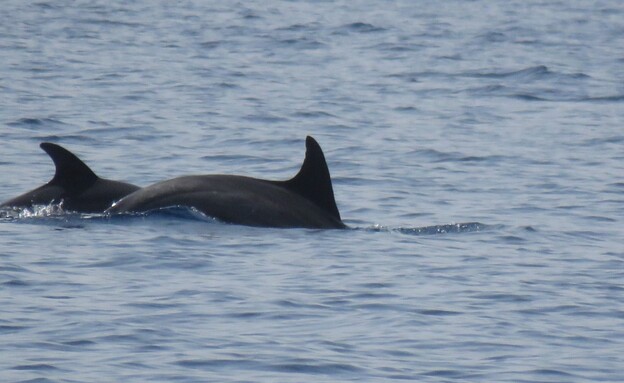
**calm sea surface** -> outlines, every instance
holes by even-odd
[[[624,4],[619,1],[392,1],[244,1],[6,1],[0,11],[0,200],[10,199],[51,179],[55,167],[37,144],[52,140],[74,151],[101,176],[144,185],[185,174],[225,173],[284,180],[295,174],[303,160],[305,135],[313,135],[323,147],[333,177],[336,200],[349,230],[262,229],[223,224],[182,212],[130,218],[48,214],[44,211],[0,220],[0,382],[390,382],[623,382],[624,374]]]

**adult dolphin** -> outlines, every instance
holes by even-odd
[[[68,211],[91,213],[102,213],[116,201],[129,194],[139,189],[139,187],[128,183],[100,178],[82,161],[75,155],[66,149],[56,144],[45,142],[39,145],[52,159],[56,168],[54,177],[48,183],[26,193],[2,203],[0,207],[28,208],[37,205],[48,205],[52,203],[62,203],[63,208]]]
[[[138,190],[120,200],[106,211],[112,214],[121,213],[146,212],[171,207],[185,207],[197,209],[206,215],[227,223],[264,227],[291,228],[344,228],[335,200],[330,175],[324,155],[318,143],[309,135],[306,140],[306,156],[301,168],[296,176],[286,181],[273,181],[235,175],[203,175],[185,176],[160,182]]]

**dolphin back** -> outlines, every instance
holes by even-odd
[[[174,207],[182,207],[193,208],[208,216],[227,223],[264,227],[341,228],[346,227],[342,221],[335,202],[331,180],[325,157],[318,143],[311,137],[306,138],[306,155],[300,170],[292,179],[284,181],[275,181],[236,175],[189,175],[163,181],[145,187],[125,197],[105,211],[111,214],[135,213],[146,212]]]
[[[37,205],[45,205],[62,202],[65,209],[78,212],[102,212],[116,201],[140,188],[134,185],[122,182],[103,179],[99,177],[81,160],[75,155],[66,149],[54,143],[45,142],[39,145],[50,157],[55,165],[55,175],[48,183],[5,202],[0,205],[0,207],[27,208]]]

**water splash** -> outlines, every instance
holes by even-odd
[[[193,207],[179,206],[171,206],[151,210],[144,212],[127,212],[116,214],[103,213],[99,216],[109,219],[114,219],[116,220],[121,219],[144,218],[152,217],[158,219],[178,219],[199,221],[211,223],[220,222],[216,218],[208,216],[199,210]]]
[[[10,221],[17,220],[56,217],[64,216],[68,213],[63,207],[62,201],[61,203],[54,202],[47,205],[35,205],[31,207],[4,207],[0,208],[0,220]]]
[[[491,228],[493,226],[477,222],[468,222],[464,223],[456,223],[409,228],[410,227],[405,227],[393,228],[381,225],[375,225],[368,228],[364,228],[364,230],[378,232],[384,232],[397,233],[411,235],[434,235],[454,233],[459,233],[480,232]]]
[[[109,221],[111,220],[120,221],[137,218],[145,219],[150,217],[156,220],[163,219],[176,219],[200,221],[210,223],[220,223],[216,218],[211,217],[196,209],[183,206],[173,206],[140,213],[127,213],[111,215],[107,213],[80,213],[64,210],[62,202],[45,205],[36,205],[30,208],[20,208],[12,207],[0,209],[0,221],[40,222],[61,221],[65,223],[69,222],[101,220]],[[368,227],[352,227],[351,230],[363,230],[373,232],[380,232],[397,233],[409,235],[436,235],[443,234],[477,232],[492,228],[492,226],[477,222],[467,222],[465,223],[456,223],[418,227],[390,227],[378,224]]]

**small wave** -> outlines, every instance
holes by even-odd
[[[393,108],[393,109],[398,112],[409,113],[420,113],[421,111],[417,107],[413,106],[400,106]]]
[[[145,24],[135,22],[131,22],[111,19],[97,18],[85,18],[79,21],[84,24],[88,24],[101,26],[122,27],[134,28],[141,27],[145,26]]]
[[[74,347],[78,347],[95,346],[97,343],[93,341],[85,339],[80,339],[76,340],[72,340],[60,343],[66,346]]]
[[[240,359],[242,360],[228,359],[188,359],[175,362],[175,364],[181,367],[193,369],[203,369],[226,368],[252,368],[259,365],[256,361]]]
[[[488,156],[465,156],[458,159],[459,162],[486,162],[491,161],[498,162],[502,160],[506,159],[506,157],[501,155],[490,155]]]
[[[494,293],[490,293],[488,294],[481,294],[475,295],[475,299],[480,299],[488,301],[498,301],[503,302],[516,303],[531,302],[532,300],[531,298],[525,295],[514,294]]]
[[[202,160],[220,162],[226,162],[243,163],[256,161],[256,162],[260,159],[259,157],[240,154],[216,154],[212,155],[206,155],[201,157]]]
[[[559,370],[549,369],[539,369],[531,371],[531,373],[539,375],[544,375],[552,377],[560,377],[571,378],[578,377],[578,375],[571,374],[567,372]]]
[[[433,235],[453,233],[465,233],[482,231],[491,228],[492,226],[477,222],[467,222],[465,223],[457,223],[410,228],[405,227],[393,228],[377,225],[365,229],[365,230],[377,232],[384,232],[397,233],[409,235]]]
[[[616,103],[624,101],[624,95],[602,96],[594,97],[578,96],[562,90],[553,88],[549,90],[537,89],[533,91],[521,90],[499,84],[495,84],[464,89],[465,92],[476,95],[493,96],[499,96],[526,101],[553,102],[608,103]]]
[[[64,135],[48,134],[33,136],[33,137],[37,142],[46,141],[53,142],[57,142],[63,140],[63,142],[68,143],[74,142],[79,143],[83,145],[88,144],[98,144],[99,142],[97,138],[95,138],[87,133],[85,134],[62,134]]]
[[[49,2],[42,1],[34,4],[37,7],[48,10],[49,9],[54,9],[59,8],[62,6]]]
[[[427,44],[405,43],[394,43],[384,42],[379,44],[374,45],[372,48],[376,50],[390,52],[416,52],[431,47]]]
[[[219,88],[230,89],[240,88],[240,86],[234,83],[226,82],[219,82],[214,84]]]
[[[1,285],[3,286],[10,287],[22,287],[29,286],[29,283],[19,279],[11,279],[7,281],[2,283]]]
[[[4,325],[0,325],[0,334],[11,333],[20,331],[25,330],[30,328],[31,327],[24,326]]]
[[[335,116],[329,113],[322,111],[313,110],[309,111],[299,111],[294,114],[295,117],[312,118],[318,118],[335,117]]]
[[[420,71],[418,72],[408,72],[394,73],[387,75],[388,78],[392,78],[401,80],[412,83],[416,83],[421,82],[421,79],[426,78],[449,78],[454,76],[448,73],[432,71]]]
[[[56,383],[54,382],[56,381],[45,378],[33,378],[35,379],[24,380],[16,382],[17,383]]]
[[[485,155],[481,156],[473,155],[466,155],[462,153],[452,152],[453,153],[439,151],[434,149],[422,149],[415,152],[421,154],[428,158],[431,162],[436,163],[457,162],[466,163],[485,162],[489,162],[493,164],[497,164],[510,158],[502,155]]]
[[[575,80],[592,78],[587,74],[582,72],[568,73],[560,72],[552,70],[544,65],[537,65],[518,70],[506,71],[468,71],[460,76],[466,77],[489,78],[497,79],[506,78],[525,80],[537,80],[546,78],[569,79],[575,79]]]
[[[360,33],[371,33],[382,32],[387,29],[380,27],[367,23],[363,22],[355,22],[353,23],[345,24],[337,29],[337,33],[353,32]]]
[[[288,120],[289,119],[283,117],[267,114],[255,114],[251,115],[247,115],[242,117],[247,120],[252,122],[267,123],[272,123],[287,122]]]
[[[624,94],[619,94],[621,95],[604,96],[592,97],[588,97],[580,98],[574,101],[585,102],[619,102],[624,101]]]
[[[276,30],[281,31],[304,31],[315,30],[319,28],[320,24],[315,22],[311,22],[313,23],[303,24],[299,24],[301,23],[290,25],[291,26],[277,28]]]
[[[361,371],[361,368],[348,364],[336,363],[312,364],[314,363],[299,363],[295,362],[293,363],[274,364],[270,369],[282,372],[296,373],[320,375],[333,375],[358,372]]]
[[[463,76],[467,77],[488,78],[515,78],[530,79],[528,78],[536,79],[552,73],[546,66],[542,65],[538,65],[519,70],[512,71],[490,72],[477,71],[469,72],[464,73]]]
[[[25,370],[40,371],[44,371],[59,370],[58,368],[52,365],[42,363],[40,364],[34,364],[22,365],[16,366],[11,369],[15,370]]]
[[[436,377],[440,378],[453,379],[453,380],[458,379],[465,379],[466,377],[465,373],[461,372],[462,371],[454,370],[440,369],[438,370],[434,370],[422,373],[420,374],[423,376]]]
[[[417,310],[418,313],[423,315],[432,316],[446,316],[461,315],[462,313],[463,312],[446,310],[434,309],[429,309],[427,310]]]
[[[21,118],[15,121],[9,122],[7,124],[8,126],[17,127],[22,127],[35,129],[39,128],[43,126],[47,127],[56,126],[66,125],[65,123],[59,120],[52,118],[33,118],[28,117],[24,118]]]
[[[209,50],[217,48],[222,45],[222,42],[220,41],[206,41],[199,44],[199,46],[203,49]]]
[[[301,37],[299,38],[292,38],[284,39],[277,41],[281,44],[285,46],[295,46],[300,49],[318,49],[326,45],[321,42],[311,38],[307,37]]]
[[[474,94],[492,95],[496,95],[508,93],[509,88],[503,85],[499,84],[493,84],[471,88],[466,89],[465,91]]]
[[[386,29],[379,27],[375,26],[371,24],[362,22],[356,22],[343,26],[348,29],[360,32],[376,32],[383,31]]]
[[[488,42],[504,42],[508,40],[509,40],[509,38],[505,33],[499,32],[489,32],[481,35],[478,37]]]
[[[520,100],[529,101],[551,101],[551,100],[541,97],[529,94],[512,94],[508,97]]]
[[[419,149],[414,152],[418,154],[421,154],[426,157],[430,160],[436,163],[439,162],[455,161],[460,157],[458,154],[439,151],[434,149],[424,148],[426,149]]]

